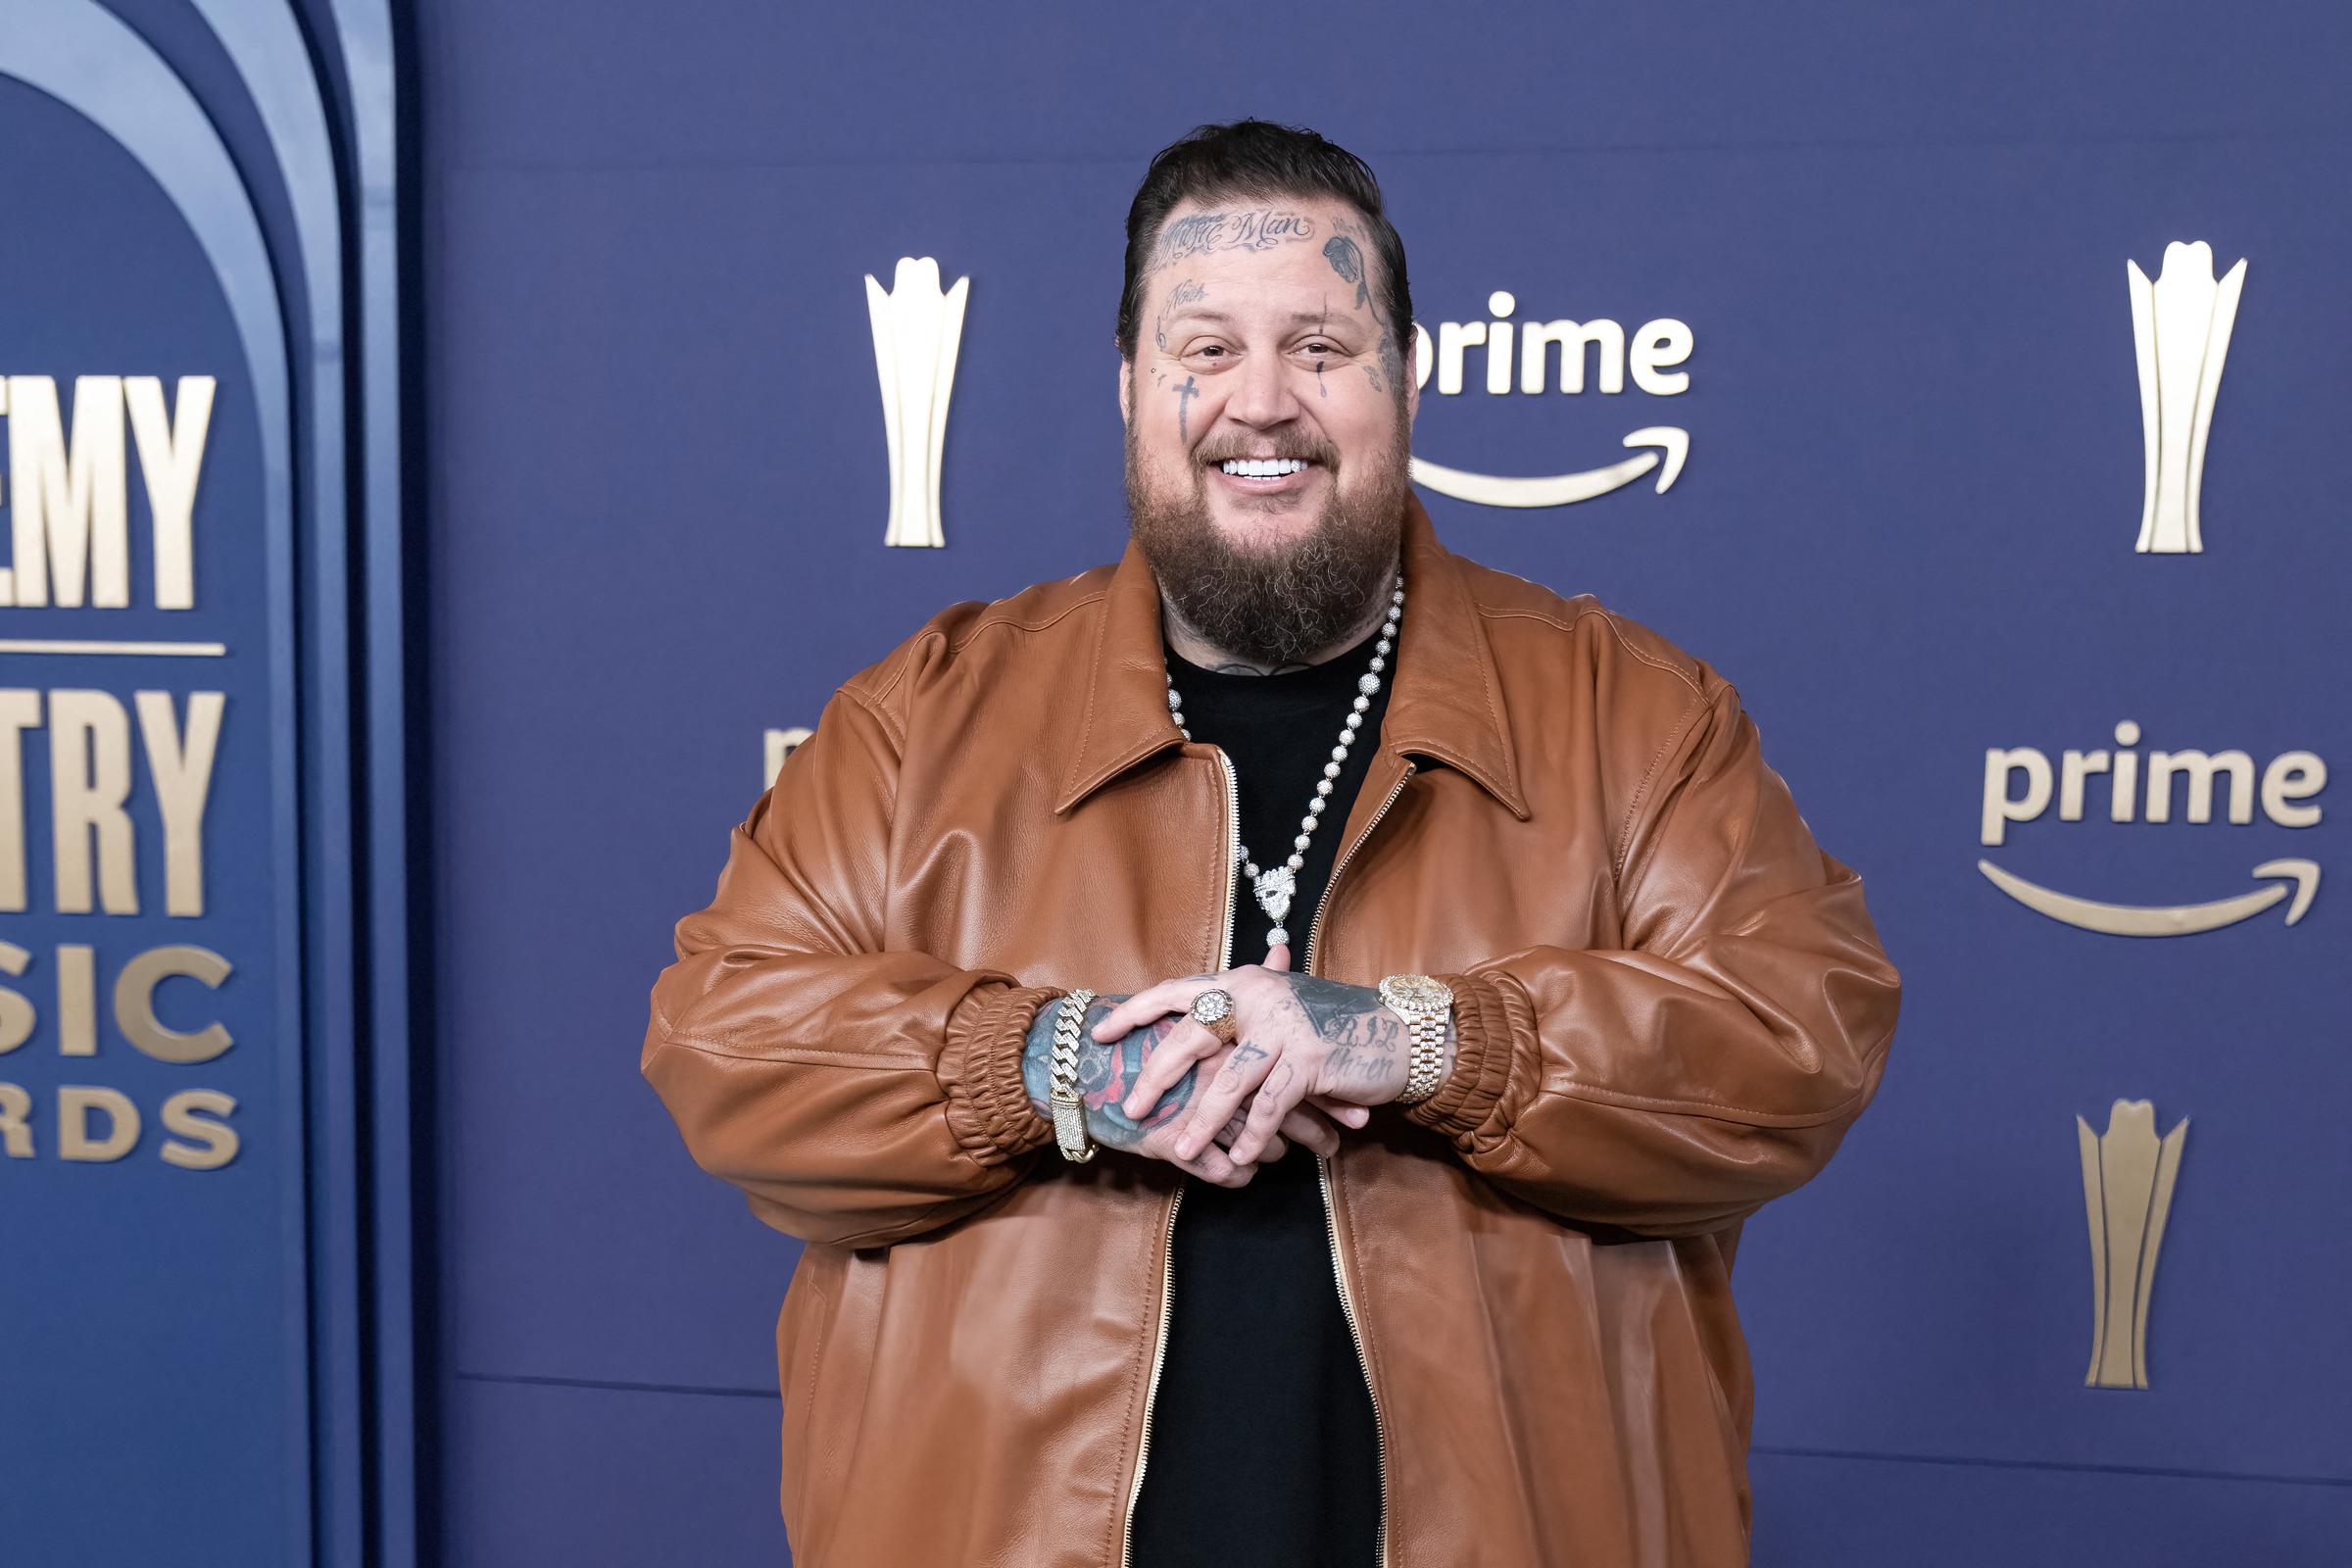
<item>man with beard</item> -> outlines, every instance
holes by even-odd
[[[800,1568],[907,1564],[1734,1564],[1747,1557],[1749,1378],[1728,1276],[1744,1216],[1820,1169],[1879,1083],[1900,995],[1851,870],[1817,847],[1728,680],[1635,621],[1446,552],[1408,487],[1410,306],[1403,250],[1367,167],[1314,133],[1246,121],[1202,128],[1155,158],[1131,207],[1118,338],[1131,536],[1122,561],[988,605],[956,605],[842,687],[734,837],[713,903],[677,923],[677,960],[656,981],[642,1065],[703,1167],[737,1184],[765,1222],[807,1242],[778,1322],[785,1518]]]

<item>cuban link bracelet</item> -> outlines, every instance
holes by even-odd
[[[1081,988],[1070,991],[1059,1001],[1053,1033],[1051,1056],[1050,1101],[1057,1144],[1066,1159],[1079,1164],[1093,1160],[1098,1149],[1087,1132],[1084,1102],[1077,1088],[1080,1025],[1097,993]]]

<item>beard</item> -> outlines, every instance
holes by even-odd
[[[1385,600],[1398,556],[1410,477],[1402,405],[1391,445],[1371,457],[1355,484],[1342,484],[1334,448],[1317,436],[1277,437],[1275,454],[1319,465],[1331,478],[1322,508],[1306,534],[1266,549],[1238,545],[1212,519],[1206,490],[1208,467],[1244,453],[1228,450],[1238,442],[1205,442],[1189,464],[1189,477],[1172,475],[1141,454],[1132,420],[1126,436],[1126,495],[1133,536],[1172,609],[1196,635],[1246,662],[1273,667],[1301,664],[1365,625],[1377,600]],[[1297,502],[1273,497],[1252,505],[1272,515],[1296,507]]]

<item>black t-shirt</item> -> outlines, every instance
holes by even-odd
[[[1315,1155],[1295,1144],[1237,1191],[1188,1177],[1172,1234],[1172,1312],[1132,1542],[1137,1568],[1372,1568],[1380,1505],[1377,1428],[1364,1372],[1342,1307]],[[1262,871],[1285,861],[1373,652],[1377,629],[1353,649],[1305,670],[1263,676],[1208,671],[1167,652],[1191,737],[1223,749],[1236,773],[1243,846]],[[1352,805],[1369,771],[1395,667],[1395,652],[1312,837],[1285,925],[1298,968]],[[1233,963],[1263,962],[1270,921],[1237,869]]]

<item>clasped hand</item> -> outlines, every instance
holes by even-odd
[[[1276,946],[1265,963],[1239,966],[1218,975],[1171,979],[1122,1000],[1091,1029],[1094,1040],[1107,1044],[1172,1013],[1181,1015],[1144,1063],[1120,1108],[1139,1123],[1151,1116],[1164,1095],[1194,1072],[1189,1105],[1174,1124],[1172,1142],[1155,1139],[1178,1164],[1190,1166],[1250,1102],[1225,1151],[1241,1186],[1259,1157],[1282,1150],[1279,1134],[1304,1103],[1352,1128],[1364,1126],[1370,1106],[1394,1101],[1405,1086],[1411,1038],[1404,1022],[1381,1003],[1376,989],[1290,971],[1288,947]],[[1224,988],[1234,999],[1235,1038],[1229,1046],[1188,1015],[1195,997],[1209,988]]]

